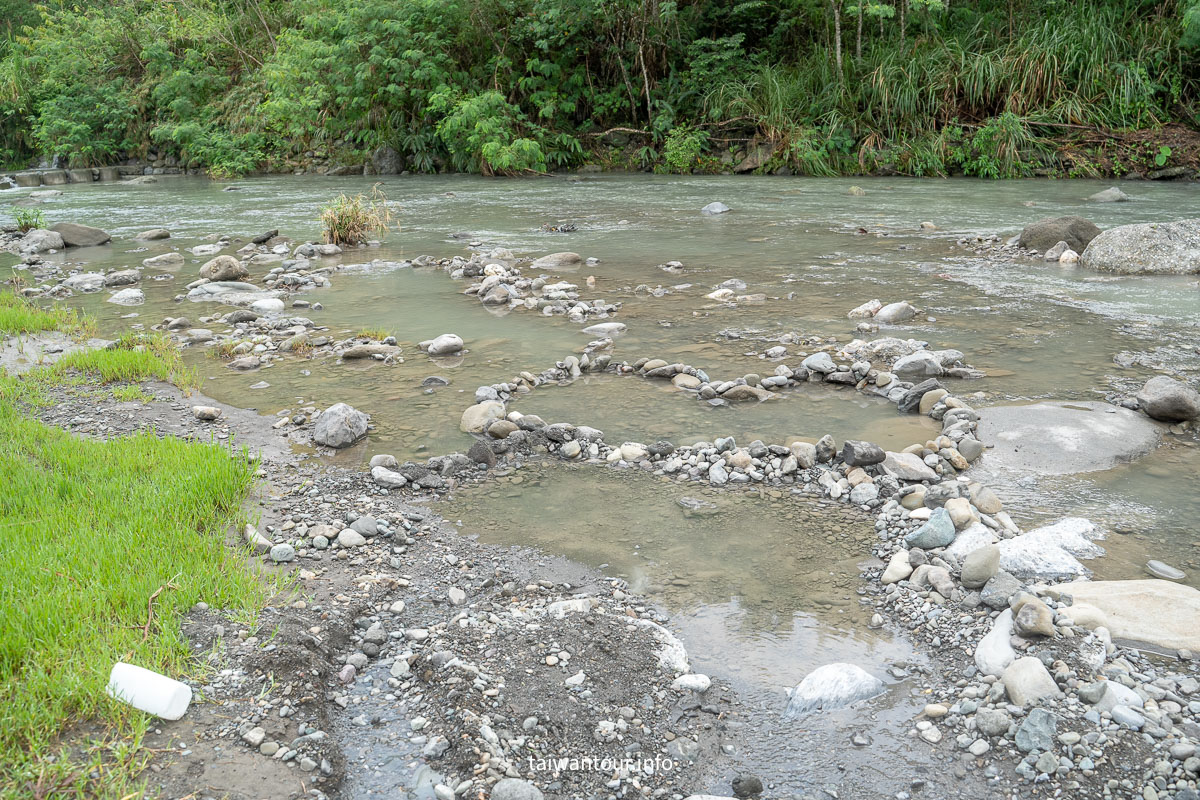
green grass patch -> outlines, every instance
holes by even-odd
[[[148,403],[154,399],[154,395],[144,390],[141,386],[132,384],[128,385],[117,386],[112,389],[112,394],[115,399],[122,402],[133,402]]]
[[[195,371],[185,365],[178,349],[168,338],[160,334],[131,333],[121,337],[111,348],[77,351],[67,354],[53,365],[52,372],[59,377],[74,371],[97,377],[104,383],[137,381],[152,379],[167,381],[185,389],[199,386]]]
[[[377,341],[381,341],[392,335],[391,331],[378,327],[365,327],[358,330],[354,335],[358,338],[365,338]]]
[[[194,385],[195,377],[167,338],[137,334],[123,337],[111,349],[79,351],[17,377],[0,374],[0,606],[0,742],[0,798],[77,797],[118,799],[139,795],[138,776],[149,756],[139,746],[151,717],[106,697],[105,686],[113,663],[125,661],[176,676],[196,669],[181,624],[182,614],[200,600],[253,617],[272,587],[248,571],[240,552],[226,545],[224,532],[238,520],[256,468],[247,457],[218,444],[198,444],[147,432],[103,441],[81,438],[28,417],[28,408],[51,402],[50,387],[75,384],[89,388],[120,381],[110,392],[119,400],[152,399],[136,382],[152,378]],[[0,292],[0,317],[15,330],[36,331],[89,326],[86,317],[39,309],[10,294]]]
[[[0,290],[0,334],[17,334],[50,331],[60,331],[72,335],[82,336],[91,335],[94,330],[94,324],[77,310],[65,306],[55,305],[47,309],[42,308],[11,291]]]
[[[0,783],[32,797],[56,787],[65,794],[112,796],[125,791],[137,768],[136,759],[115,759],[113,747],[134,745],[145,728],[145,716],[107,698],[104,689],[113,662],[123,660],[174,675],[189,670],[189,648],[180,628],[180,614],[201,599],[216,607],[253,608],[262,598],[262,587],[226,545],[221,532],[234,521],[253,479],[253,465],[216,445],[203,445],[146,433],[105,441],[85,440],[23,416],[13,404],[0,402],[0,469],[6,484],[0,499],[0,605],[9,610],[0,623]],[[68,756],[69,725],[89,719],[105,723],[105,730],[81,765],[77,741]],[[86,775],[95,760],[110,762],[102,781],[92,782]],[[155,599],[153,618],[148,617],[149,598],[160,587],[166,587]]]

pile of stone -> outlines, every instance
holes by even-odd
[[[563,315],[573,322],[607,318],[620,309],[620,303],[610,303],[600,299],[584,299],[577,284],[549,277],[546,272],[577,268],[586,262],[576,253],[555,253],[535,260],[524,268],[518,266],[519,260],[508,250],[498,248],[485,253],[475,253],[468,258],[435,259],[428,256],[420,256],[411,263],[417,267],[440,267],[456,280],[474,280],[463,293],[478,298],[482,304],[494,308],[523,309],[538,312],[545,316]],[[534,277],[525,276],[523,269],[539,274]]]

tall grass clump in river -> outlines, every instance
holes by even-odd
[[[226,546],[223,533],[237,517],[253,479],[253,463],[217,444],[196,444],[147,432],[103,441],[81,438],[28,417],[30,403],[46,402],[40,391],[83,371],[100,381],[158,378],[174,374],[178,366],[157,346],[125,342],[113,350],[78,355],[67,365],[41,369],[22,377],[0,376],[0,474],[5,477],[0,499],[0,650],[0,797],[128,797],[137,794],[136,777],[146,759],[137,752],[148,718],[107,697],[104,690],[112,663],[122,660],[174,675],[191,673],[190,648],[180,626],[181,614],[201,600],[221,608],[254,610],[262,600],[264,587],[247,571],[238,552]],[[0,332],[14,332],[13,317],[0,315]],[[37,329],[52,329],[56,318],[48,312]],[[0,309],[12,303],[0,292]]]
[[[362,194],[351,196],[341,194],[322,210],[320,217],[325,242],[338,245],[355,245],[365,243],[372,234],[382,235],[387,232],[392,218],[385,195],[377,184],[369,197]]]

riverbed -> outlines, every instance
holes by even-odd
[[[343,466],[362,465],[379,452],[416,460],[467,449],[473,441],[457,425],[476,388],[550,366],[594,339],[565,317],[484,307],[441,269],[410,266],[416,256],[448,257],[501,247],[529,258],[569,250],[597,261],[557,275],[590,287],[587,294],[622,304],[613,319],[628,326],[612,348],[614,359],[660,358],[693,364],[715,375],[770,374],[780,362],[765,352],[784,341],[791,362],[815,336],[827,342],[890,335],[960,350],[985,377],[954,386],[974,406],[1113,399],[1164,370],[1195,380],[1200,374],[1200,289],[1194,276],[1116,277],[1037,261],[995,259],[960,246],[961,238],[997,234],[1004,239],[1040,217],[1080,214],[1103,226],[1177,218],[1197,197],[1193,184],[1138,183],[1125,187],[1133,202],[1098,204],[1085,199],[1106,185],[1090,182],[581,175],[507,181],[462,177],[392,177],[380,184],[395,207],[398,228],[377,245],[345,250],[329,287],[291,296],[322,307],[296,310],[338,336],[369,327],[393,334],[404,351],[402,364],[291,358],[259,371],[237,373],[199,346],[185,351],[208,396],[269,414],[346,402],[370,415],[374,429],[367,441],[332,457]],[[837,660],[881,667],[912,656],[904,642],[867,626],[871,611],[859,601],[857,574],[876,534],[868,515],[765,489],[737,494],[676,484],[655,476],[544,463],[458,491],[437,509],[464,533],[487,542],[533,546],[621,577],[669,611],[698,665],[758,698],[781,692],[819,664]],[[886,399],[817,384],[760,404],[708,404],[661,384],[601,372],[517,399],[515,409],[601,429],[609,441],[693,443],[733,435],[738,443],[865,439],[892,450],[936,436],[941,426],[924,415],[900,415]],[[48,220],[97,225],[113,235],[113,244],[43,256],[92,271],[137,267],[143,258],[202,244],[221,234],[247,239],[272,228],[295,242],[317,239],[319,208],[337,194],[369,191],[366,178],[269,177],[226,182],[166,178],[153,185],[71,185],[39,206]],[[1187,431],[1165,434],[1155,452],[1114,468],[1071,475],[993,476],[990,482],[1022,528],[1070,515],[1089,517],[1107,530],[1109,556],[1087,563],[1101,578],[1142,578],[1148,558],[1186,570],[1186,582],[1200,587],[1200,556],[1193,530],[1200,511],[1200,438]],[[154,325],[171,316],[215,314],[221,307],[176,300],[206,259],[185,253],[187,264],[157,280],[145,269],[143,306],[107,304],[108,291],[68,299],[99,319],[101,336]],[[872,299],[910,302],[922,311],[912,320],[862,335],[846,312]],[[415,344],[449,331],[464,338],[463,355],[433,360]],[[717,303],[705,296],[729,279],[745,283],[740,303]],[[141,243],[133,235],[154,226],[170,229],[171,239]],[[708,217],[699,210],[714,200],[733,211]]]

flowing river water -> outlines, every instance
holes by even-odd
[[[694,364],[714,375],[770,374],[777,363],[761,355],[785,333],[849,341],[859,335],[845,312],[869,300],[910,301],[924,312],[911,322],[879,332],[960,350],[989,377],[950,387],[977,407],[1054,400],[1097,400],[1131,391],[1160,370],[1200,378],[1200,289],[1195,276],[1117,277],[1052,264],[984,258],[955,244],[961,236],[1010,235],[1037,218],[1078,213],[1104,226],[1191,216],[1198,192],[1194,184],[1131,184],[1132,203],[1095,204],[1084,199],[1105,185],[1082,181],[871,180],[584,175],[508,181],[461,177],[395,177],[382,180],[401,227],[378,246],[345,251],[330,286],[301,296],[324,307],[297,311],[338,336],[368,327],[393,333],[405,351],[401,365],[289,358],[265,370],[238,374],[194,347],[186,353],[214,399],[268,413],[344,401],[370,414],[375,430],[366,443],[336,455],[342,463],[363,464],[376,452],[417,460],[470,447],[457,422],[477,387],[546,368],[593,339],[566,318],[485,308],[442,270],[399,265],[422,254],[446,257],[499,246],[534,257],[566,249],[600,261],[563,275],[574,282],[595,278],[587,296],[623,303],[615,318],[629,327],[616,343],[614,359],[657,357]],[[532,545],[623,577],[672,613],[699,670],[725,676],[765,703],[821,664],[841,659],[876,667],[914,657],[904,642],[867,628],[856,576],[875,536],[870,516],[772,491],[728,493],[617,470],[544,464],[459,491],[437,509],[468,534],[496,543]],[[668,439],[678,445],[732,434],[739,442],[865,438],[893,450],[935,435],[938,425],[924,416],[898,414],[892,402],[817,384],[769,403],[711,406],[665,385],[609,374],[590,374],[568,386],[548,388],[516,401],[518,411],[603,429],[608,441]],[[247,238],[272,228],[298,242],[317,237],[319,208],[338,193],[369,190],[366,178],[268,178],[225,182],[167,178],[154,185],[74,185],[39,206],[48,220],[94,224],[112,233],[114,244],[45,256],[98,270],[136,266],[148,256],[201,243],[216,233]],[[1107,556],[1089,564],[1101,578],[1141,577],[1149,557],[1183,568],[1199,587],[1200,438],[1166,433],[1156,452],[1110,470],[1063,476],[996,476],[991,482],[1023,528],[1069,515],[1089,517],[1108,529]],[[108,292],[69,299],[99,319],[103,336],[184,313],[193,319],[220,308],[175,301],[203,260],[191,257],[172,279],[142,281],[147,302],[132,308],[105,303]],[[464,337],[468,351],[452,359],[430,359],[415,344],[448,331]],[[704,297],[726,279],[738,279],[763,300],[730,306]],[[134,233],[165,226],[173,236],[162,242],[134,242]],[[710,218],[698,209],[718,199],[734,211]],[[543,225],[577,225],[572,233],[546,232]],[[422,385],[433,374],[449,379],[447,386]]]

